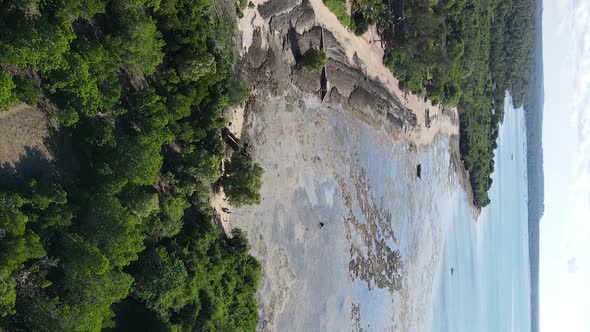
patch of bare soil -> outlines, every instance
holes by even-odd
[[[2,163],[1,172],[5,174],[42,175],[49,172],[49,166],[54,158],[49,149],[48,144],[48,139],[50,132],[50,125],[46,114],[35,107],[23,103],[19,103],[0,113],[0,162]]]

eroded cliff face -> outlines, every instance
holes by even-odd
[[[263,275],[258,294],[260,316],[259,331],[419,330],[428,327],[432,295],[445,225],[441,220],[452,220],[457,208],[452,203],[458,195],[464,195],[457,173],[456,138],[439,134],[430,144],[422,144],[412,139],[423,128],[426,121],[411,110],[380,80],[367,75],[367,64],[350,52],[318,18],[311,3],[307,1],[273,0],[258,4],[254,13],[247,13],[245,18],[255,27],[250,36],[243,36],[240,69],[254,92],[245,106],[245,121],[242,136],[254,156],[264,169],[261,205],[232,210],[231,225],[247,231],[252,247],[252,252],[262,263]],[[311,47],[319,48],[321,41],[329,58],[326,68],[328,87],[325,97],[321,98],[321,75],[301,69],[297,64],[297,57]],[[453,112],[431,112],[452,124],[456,119]],[[418,163],[422,170],[420,179],[415,175]]]
[[[343,109],[353,111],[355,115],[376,126],[391,122],[391,129],[397,131],[406,127],[413,128],[417,126],[416,114],[401,105],[397,97],[388,91],[381,82],[368,78],[362,70],[364,64],[357,58],[354,64],[350,64],[343,47],[334,37],[332,33],[320,26],[309,3],[298,4],[290,9],[276,8],[282,1],[270,1],[260,6],[259,10],[264,19],[270,21],[269,30],[264,37],[262,30],[254,30],[252,42],[240,65],[244,76],[257,93],[274,96],[287,94],[286,99],[291,102],[303,95],[313,95],[320,96],[321,84],[321,73],[302,70],[297,64],[297,58],[311,48],[319,48],[323,37],[323,48],[328,56],[326,68],[328,84],[328,92],[323,101],[328,104],[342,105]]]

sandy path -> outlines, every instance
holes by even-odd
[[[252,44],[254,31],[259,29],[263,35],[267,35],[269,22],[263,19],[258,10],[258,6],[270,0],[250,0],[254,7],[247,6],[243,11],[244,15],[238,22],[238,29],[240,37],[238,43],[240,56],[244,55],[248,50]],[[231,208],[222,187],[219,187],[219,190],[210,194],[209,203],[212,208],[216,218],[227,236],[230,236],[232,227],[230,223],[230,213],[224,212],[224,208],[230,209]],[[230,108],[224,112],[224,116],[227,121],[227,126],[230,130],[237,138],[241,138],[244,121],[244,105]],[[266,38],[262,38],[262,46],[266,48]],[[223,172],[223,164],[230,159],[224,158],[222,165]]]
[[[220,186],[218,191],[210,194],[209,199],[209,203],[212,208],[216,218],[222,227],[225,234],[227,235],[231,234],[231,228],[230,219],[231,209],[230,213],[224,212],[224,209],[230,209],[231,207],[224,192],[223,187]],[[244,121],[244,104],[227,109],[224,113],[224,115],[227,121],[227,127],[237,138],[241,137]],[[224,158],[222,165],[222,172],[224,164],[230,159],[228,158]]]
[[[225,234],[227,235],[231,234],[231,230],[232,228],[230,223],[229,214],[225,212],[223,212],[222,208],[227,207],[229,208],[227,200],[226,202],[227,197],[224,192],[221,186],[218,191],[210,194],[209,199],[209,204],[213,210],[214,216],[217,220],[217,221],[221,226]]]

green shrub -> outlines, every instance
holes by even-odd
[[[0,70],[0,111],[5,110],[16,102],[17,100],[16,96],[14,92],[16,86],[14,82],[10,73]]]
[[[390,7],[384,5],[384,0],[355,0],[352,5],[352,24],[351,26],[355,34],[361,35],[367,31],[369,26],[376,23],[381,18],[386,21],[393,18],[393,13],[390,12]]]
[[[238,207],[244,205],[260,203],[260,196],[259,192],[262,182],[261,178],[263,173],[262,168],[257,164],[253,160],[250,156],[245,156],[241,154],[234,154],[231,160],[226,164],[224,173],[221,179],[221,183],[227,196],[231,204]]]
[[[19,100],[33,106],[36,104],[41,93],[41,88],[34,84],[31,78],[25,78],[15,77],[16,89],[16,95]]]
[[[246,7],[248,4],[247,0],[239,0],[237,5],[236,6],[236,16],[237,14],[238,18],[242,18],[244,15],[244,13],[243,13],[246,8]]]
[[[156,238],[161,238],[172,237],[176,235],[181,231],[183,224],[183,218],[185,210],[190,204],[182,197],[175,197],[169,195],[160,198],[160,214],[157,218],[153,218],[148,226],[152,227],[148,230],[150,235]]]
[[[324,0],[324,3],[329,10],[334,13],[343,26],[347,27],[351,25],[351,18],[348,12],[346,4],[346,0]]]
[[[305,68],[312,71],[321,71],[327,63],[327,58],[326,54],[322,50],[316,49],[308,49],[303,55],[300,60],[300,64]]]
[[[161,247],[156,249],[149,249],[141,255],[137,265],[138,265],[136,284],[133,291],[136,297],[144,301],[147,307],[164,316],[167,314],[167,310],[172,309],[179,309],[177,301],[185,293],[186,281],[188,274],[182,261],[173,255],[169,254],[165,248]]]
[[[351,27],[355,34],[360,36],[361,35],[368,31],[369,24],[362,16],[362,15],[354,13]]]

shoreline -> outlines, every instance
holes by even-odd
[[[334,14],[323,4],[322,0],[309,0],[314,10],[318,24],[331,32],[345,48],[349,63],[354,63],[354,56],[358,57],[363,62],[366,75],[382,83],[384,87],[390,91],[406,109],[415,114],[419,123],[415,129],[405,132],[402,137],[412,143],[419,146],[431,144],[438,133],[448,136],[451,142],[450,150],[455,165],[459,183],[465,191],[469,199],[474,218],[477,220],[482,208],[474,204],[474,194],[468,173],[464,165],[459,145],[460,132],[459,127],[459,113],[456,107],[446,110],[440,105],[433,105],[429,99],[403,91],[399,87],[399,81],[385,65],[383,59],[385,52],[380,43],[374,42],[376,38],[381,39],[377,32],[375,25],[371,26],[367,32],[361,36],[357,36],[342,25]],[[427,125],[427,112],[429,125]]]
[[[385,65],[383,59],[385,52],[379,43],[373,41],[376,35],[374,26],[362,36],[357,36],[341,24],[333,13],[319,0],[309,0],[316,16],[316,22],[325,29],[331,32],[344,48],[350,65],[355,63],[355,56],[362,62],[362,69],[367,77],[380,82],[389,92],[393,94],[404,107],[415,114],[418,122],[417,130],[408,132],[406,138],[416,145],[429,145],[439,132],[449,136],[459,133],[458,111],[455,107],[445,112],[439,105],[433,105],[431,101],[421,96],[402,91],[399,87],[399,81]],[[427,111],[430,124],[427,127]]]
[[[375,25],[371,26],[367,32],[361,36],[356,36],[341,24],[333,13],[319,0],[309,0],[314,9],[319,24],[333,33],[336,38],[345,46],[349,46],[346,53],[350,63],[354,62],[353,57],[358,56],[364,64],[367,76],[377,80],[396,97],[405,108],[416,115],[419,125],[413,130],[405,132],[403,138],[417,145],[430,145],[439,133],[449,137],[451,143],[450,148],[452,161],[455,165],[459,183],[468,196],[473,215],[476,221],[482,209],[474,204],[474,195],[468,172],[465,168],[459,146],[459,113],[456,107],[446,110],[440,105],[433,105],[429,99],[403,91],[399,87],[399,81],[385,65],[383,59],[385,52],[380,43],[373,42],[379,37]],[[427,125],[427,111],[429,124]]]
[[[378,82],[395,97],[402,107],[416,116],[417,126],[403,130],[396,134],[397,138],[418,146],[430,145],[438,134],[449,136],[451,161],[454,165],[458,183],[466,192],[475,220],[481,212],[481,208],[475,205],[469,175],[463,164],[459,146],[459,114],[457,108],[445,109],[440,105],[433,105],[431,101],[421,96],[402,91],[399,87],[399,81],[383,62],[384,50],[375,39],[379,38],[374,25],[363,36],[357,36],[341,24],[335,15],[323,4],[322,0],[308,0],[315,16],[314,20],[315,24],[331,32],[336,39],[342,46],[349,65],[354,66],[360,63],[360,68],[366,77]],[[259,5],[265,4],[269,0],[252,0],[253,8],[245,8],[243,17],[238,21],[238,58],[243,58],[255,41],[259,40],[263,49],[268,49],[268,39],[273,37],[270,31],[270,19],[263,18],[259,10]],[[222,187],[217,192],[212,194],[210,198],[210,204],[214,211],[225,234],[229,236],[232,228],[230,214],[222,211],[221,207],[228,206]],[[224,114],[231,130],[238,138],[242,137],[245,118],[244,105],[226,110]],[[306,29],[299,29],[297,33],[304,33]],[[255,33],[260,33],[260,38],[255,38]]]

